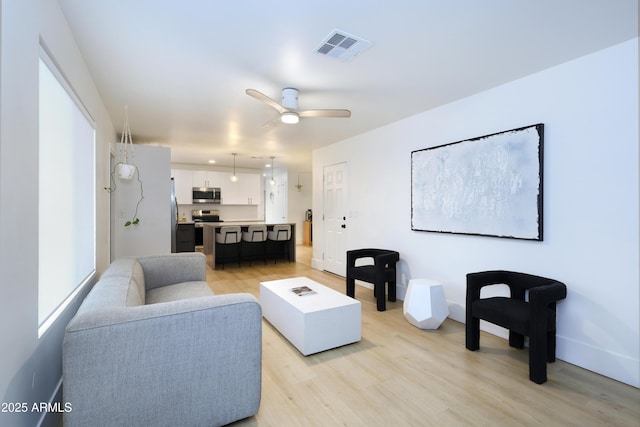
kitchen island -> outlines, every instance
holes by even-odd
[[[222,226],[240,226],[242,231],[246,231],[250,225],[259,225],[266,224],[268,230],[272,230],[275,224],[268,224],[264,222],[254,221],[243,222],[203,223],[203,251],[205,255],[207,264],[214,269],[216,268],[216,249],[215,234]],[[286,251],[294,262],[296,258],[296,223],[284,223],[290,225],[291,229],[291,235],[289,241],[285,243],[287,246]],[[271,245],[267,244],[267,259],[270,260],[276,258],[284,258],[283,252],[274,250]]]

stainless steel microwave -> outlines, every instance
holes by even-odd
[[[192,187],[192,204],[204,204],[206,203],[211,204],[221,204],[221,188],[201,187]]]

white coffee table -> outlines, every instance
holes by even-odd
[[[288,279],[260,282],[260,298],[263,316],[305,356],[359,341],[361,337],[361,303],[356,300],[305,277],[297,277]],[[299,296],[290,289],[306,286],[316,293]]]

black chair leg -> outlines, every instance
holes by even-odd
[[[524,344],[525,338],[522,334],[515,333],[517,332],[510,331],[509,334],[509,345],[512,347],[520,349],[524,348]]]
[[[547,375],[546,346],[544,342],[540,343],[530,339],[529,346],[529,362],[530,380],[538,384],[542,384],[547,381]]]
[[[392,302],[395,302],[396,300],[396,282],[395,280],[393,281],[388,282],[388,300]]]
[[[267,265],[267,241],[264,241],[262,245],[263,251],[264,264]]]
[[[480,322],[479,318],[471,317],[472,318],[467,317],[466,322],[466,349],[473,351],[480,349],[479,348],[480,327],[479,329]]]
[[[382,283],[375,283],[374,286],[374,294],[376,299],[377,307],[377,311],[385,311],[386,309],[385,286],[385,282],[380,282]]]
[[[220,264],[222,268],[223,271],[224,269],[224,257],[226,256],[224,248],[225,247],[221,245],[216,247],[217,256],[216,257],[216,262]]]
[[[554,329],[553,331],[549,331],[547,334],[547,363],[551,363],[555,362],[556,356],[555,357],[556,347],[556,332]]]
[[[355,298],[355,279],[351,279],[347,276],[346,283],[346,295],[352,298]]]
[[[540,325],[533,323],[530,328],[529,341],[529,353],[530,375],[530,380],[538,384],[541,384],[547,381],[547,358],[548,354],[547,343],[547,329],[545,324],[542,328]]]

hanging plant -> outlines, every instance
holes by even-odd
[[[135,174],[137,168],[135,164],[135,155],[128,118],[128,107],[125,107],[125,121],[122,132],[120,144],[117,157],[119,161],[116,169],[120,178],[126,181],[132,180]]]
[[[144,198],[143,185],[142,181],[140,177],[140,172],[135,163],[135,155],[129,123],[128,116],[128,107],[125,107],[125,121],[121,137],[120,144],[117,151],[116,161],[110,175],[110,186],[104,189],[110,193],[116,190],[117,186],[114,176],[117,173],[118,178],[124,181],[132,181],[135,176],[140,186],[140,195],[136,205],[134,213],[131,219],[126,221],[123,225],[126,227],[139,224],[141,220],[137,217],[140,204]]]

